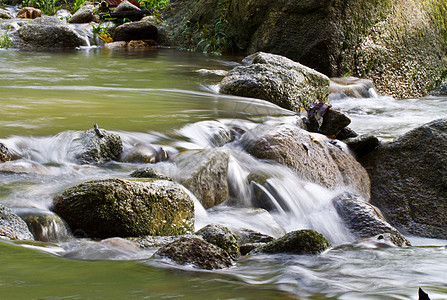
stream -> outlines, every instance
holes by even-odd
[[[210,223],[219,223],[232,228],[247,228],[278,237],[291,230],[312,228],[326,236],[334,247],[319,255],[257,255],[241,257],[232,268],[215,271],[202,271],[151,257],[154,252],[149,250],[131,251],[113,244],[74,238],[62,225],[48,228],[48,243],[22,243],[0,242],[0,297],[7,299],[258,299],[416,299],[419,286],[434,299],[447,299],[447,241],[409,236],[413,246],[405,248],[382,248],[366,243],[356,243],[337,215],[330,201],[339,193],[302,180],[286,167],[255,159],[240,149],[235,141],[222,146],[231,152],[228,174],[230,189],[236,191],[230,201],[206,211],[196,200],[196,230]],[[241,57],[213,56],[171,49],[123,50],[90,47],[71,51],[31,52],[0,49],[0,141],[21,158],[0,165],[0,202],[18,212],[48,212],[54,195],[68,187],[90,179],[128,177],[131,172],[148,164],[115,162],[92,166],[80,166],[73,160],[68,149],[73,139],[96,123],[103,129],[121,135],[125,152],[138,144],[161,147],[175,154],[184,150],[218,147],[219,128],[247,130],[261,124],[294,123],[299,116],[265,101],[218,94],[222,71],[228,71],[239,64]],[[351,98],[333,99],[331,103],[334,109],[342,111],[352,119],[350,127],[360,134],[374,133],[382,141],[389,141],[413,128],[438,118],[447,117],[447,97],[400,100],[378,96],[369,98]],[[261,170],[273,175],[269,182],[288,209],[270,212],[252,207],[245,177],[252,170]],[[174,177],[179,170],[164,161],[153,166]]]

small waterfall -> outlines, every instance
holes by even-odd
[[[378,98],[378,95],[373,84],[371,80],[352,77],[341,77],[339,78],[331,78],[330,83],[330,100],[336,100],[346,98]]]

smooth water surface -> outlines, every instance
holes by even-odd
[[[115,245],[69,237],[31,248],[0,242],[0,297],[7,299],[109,299],[140,298],[161,299],[172,298],[195,299],[272,299],[287,298],[312,299],[417,299],[417,289],[422,286],[433,299],[447,299],[447,241],[410,238],[416,246],[407,248],[381,248],[373,245],[354,242],[329,202],[340,191],[330,191],[311,183],[303,181],[287,168],[255,159],[237,147],[236,142],[223,146],[231,152],[228,179],[234,193],[232,202],[206,211],[196,202],[196,229],[210,223],[221,223],[233,228],[249,228],[277,237],[288,231],[303,228],[312,228],[324,233],[335,247],[318,256],[266,255],[244,257],[237,261],[234,267],[218,271],[200,271],[151,258],[153,251],[130,251]],[[54,195],[69,186],[91,179],[129,176],[130,172],[146,165],[137,163],[111,163],[93,166],[80,166],[70,157],[69,144],[81,132],[90,128],[97,122],[101,128],[120,134],[126,151],[139,144],[161,146],[175,153],[183,150],[216,147],[219,128],[248,130],[262,123],[296,122],[297,116],[265,101],[217,94],[221,71],[229,70],[241,61],[236,57],[214,57],[168,49],[133,51],[92,48],[66,52],[32,52],[0,51],[0,141],[9,147],[20,159],[0,165],[0,202],[18,211],[31,210],[48,211]],[[447,117],[447,98],[400,100],[380,97],[376,98],[334,100],[332,106],[347,113],[353,121],[350,127],[360,133],[374,133],[384,140],[389,140],[414,127],[440,117]],[[249,172],[260,170],[273,175],[269,183],[288,209],[271,212],[253,208],[250,201],[250,192],[245,182]],[[160,163],[155,166],[175,177],[177,170],[170,164]]]

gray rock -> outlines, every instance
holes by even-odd
[[[222,225],[216,224],[211,224],[204,227],[195,233],[196,235],[201,236],[204,240],[217,246],[221,248],[226,251],[232,257],[230,258],[236,259],[240,254],[238,241],[236,236],[226,227]]]
[[[27,225],[24,221],[9,208],[4,206],[5,205],[0,204],[0,239],[13,240],[35,240]]]
[[[321,133],[322,134],[335,137],[345,128],[352,122],[349,117],[342,113],[331,109],[329,109],[323,114],[321,125],[318,121],[315,114],[312,118],[307,119],[305,123],[308,131]]]
[[[129,150],[122,153],[120,157],[120,161],[134,163],[154,163],[168,160],[169,156],[169,153],[161,147],[158,147],[147,144],[146,145],[142,144],[138,144]]]
[[[118,134],[110,133],[105,130],[100,129],[101,135],[96,132],[95,129],[91,129],[82,133],[81,136],[73,141],[70,147],[70,152],[77,161],[82,164],[98,163],[105,162],[112,160],[118,160],[119,157],[123,150],[122,140]]]
[[[132,237],[150,235],[178,235],[191,233],[194,228],[194,203],[186,191],[179,185],[171,181],[161,180],[155,180],[147,182],[140,181],[136,182],[118,179],[101,180],[89,181],[67,189],[53,198],[53,210],[67,222],[74,233],[79,235],[84,234],[89,237],[96,238],[121,237]]]
[[[6,146],[2,143],[0,143],[0,163],[3,162],[11,160],[12,155],[11,154]]]
[[[134,171],[130,174],[131,177],[140,178],[146,178],[161,179],[168,180],[172,181],[173,179],[161,173],[157,170],[151,167],[147,167],[139,169],[138,169]]]
[[[439,119],[431,122],[408,132],[392,142],[383,144],[377,149],[362,159],[362,163],[371,177],[371,203],[379,208],[390,223],[400,230],[412,234],[435,238],[447,238],[447,170],[446,166],[447,144],[447,119]]]
[[[154,256],[165,257],[170,259],[181,265],[191,265],[196,268],[209,270],[226,268],[232,266],[232,260],[228,253],[224,250],[200,238],[194,237],[182,237],[167,245],[160,248],[155,254]]]
[[[124,41],[128,42],[132,40],[157,40],[158,34],[158,29],[153,23],[141,21],[136,22],[129,22],[119,26],[115,29],[114,38],[115,41]]]
[[[333,202],[337,212],[355,237],[359,239],[368,238],[382,234],[389,234],[389,240],[395,245],[400,247],[405,246],[410,246],[411,244],[397,229],[390,225],[380,213],[379,209],[368,203],[356,199],[347,193],[348,194],[343,194],[333,199]]]
[[[310,103],[321,102],[328,103],[329,87],[329,78],[322,74],[314,70],[281,56],[260,52],[258,52],[246,58],[245,61],[249,65],[237,67],[230,71],[226,77],[222,80],[220,87],[220,92],[223,93],[266,100],[275,104],[283,108],[299,112],[301,108],[307,107]]]
[[[282,124],[274,126],[264,125],[259,126],[252,130],[246,132],[241,139],[241,143],[248,152],[259,159],[267,159],[272,160],[289,167],[297,173],[302,179],[316,183],[331,189],[337,188],[341,186],[347,186],[358,193],[367,201],[370,199],[370,181],[367,172],[354,157],[328,142],[325,136],[315,133],[310,133],[298,127],[287,124]]]
[[[254,253],[262,253],[277,254],[281,253],[294,254],[318,254],[328,249],[331,245],[324,236],[317,232],[313,230],[309,229],[304,229],[290,232],[282,237],[256,249]]]
[[[432,90],[431,95],[436,96],[447,96],[447,82],[443,82],[442,84],[433,91]]]
[[[269,242],[273,241],[274,239],[272,236],[266,235],[255,231],[250,229],[243,228],[233,232],[237,237],[240,248],[241,255],[246,255],[250,252],[255,249],[263,246]]]
[[[89,23],[96,20],[95,16],[94,15],[95,7],[92,5],[85,5],[75,12],[72,17],[67,21],[70,23]]]
[[[212,148],[198,151],[192,150],[184,152],[174,158],[174,161],[180,170],[179,178],[174,178],[191,191],[202,204],[205,208],[209,208],[224,202],[229,196],[229,191],[227,179],[228,164],[230,155],[228,150]]]
[[[141,10],[141,9],[133,4],[126,0],[124,0],[112,11],[116,12],[131,11],[137,11]]]
[[[12,13],[9,11],[5,9],[0,8],[0,19],[12,19],[13,17]]]
[[[74,48],[87,45],[87,41],[76,32],[56,17],[45,16],[33,20],[19,29],[18,32],[19,37],[25,42],[32,47],[49,48]]]
[[[343,141],[350,149],[355,155],[359,159],[371,152],[380,146],[380,142],[377,137],[376,137],[372,135],[359,135],[361,136],[353,137],[343,140]]]

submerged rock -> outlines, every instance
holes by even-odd
[[[179,185],[171,181],[157,180],[146,182],[136,182],[118,179],[108,179],[106,180],[97,180],[86,182],[70,188],[55,196],[53,202],[53,210],[65,220],[75,234],[84,234],[89,237],[96,238],[119,237],[132,237],[150,235],[178,235],[190,233],[194,230],[194,206],[193,201],[185,190]]]
[[[26,223],[17,215],[9,208],[4,206],[5,205],[0,204],[0,239],[13,240],[34,240],[33,234],[30,231]]]
[[[364,238],[368,238],[382,234],[389,234],[388,239],[395,245],[400,247],[405,246],[410,246],[411,244],[399,231],[388,223],[377,208],[370,204],[356,199],[348,194],[344,194],[332,199],[337,212],[355,237],[359,239]]]
[[[255,250],[255,253],[262,253],[277,254],[281,253],[294,254],[319,254],[327,249],[332,246],[323,235],[313,230],[309,229],[304,229],[290,232],[280,238],[270,242],[263,246]]]
[[[180,177],[176,179],[193,193],[205,208],[209,208],[224,202],[229,196],[229,191],[227,178],[228,164],[230,155],[228,150],[212,148],[198,151],[192,150],[184,152],[175,157],[174,161],[180,170]]]
[[[23,25],[18,31],[19,37],[28,45],[32,47],[49,48],[75,48],[81,46],[87,46],[87,41],[62,21],[56,17],[45,16],[33,20],[27,24]]]
[[[94,5],[85,5],[75,12],[72,17],[68,20],[68,23],[89,23],[93,21],[97,21],[97,19],[94,15],[95,9]]]
[[[196,235],[201,236],[204,240],[217,246],[228,252],[232,259],[236,259],[240,254],[238,241],[236,236],[226,227],[222,225],[216,224],[211,224],[204,227],[195,233]]]
[[[220,92],[223,93],[266,100],[284,108],[297,112],[306,107],[311,103],[320,102],[328,103],[329,87],[329,79],[325,75],[282,56],[259,52],[248,57],[244,60],[248,65],[237,67],[230,71],[220,84]]]
[[[148,144],[137,144],[132,148],[124,152],[120,156],[120,161],[126,162],[137,163],[154,163],[162,161],[165,161],[169,159],[170,153],[165,150],[161,147]]]
[[[371,203],[379,208],[390,223],[402,231],[412,234],[435,238],[447,239],[447,171],[446,164],[447,142],[447,119],[436,120],[412,130],[403,135],[392,142],[383,144],[377,149],[362,159],[363,164],[371,177]]]
[[[115,29],[114,38],[115,41],[124,41],[128,42],[132,40],[156,40],[158,35],[158,29],[153,23],[149,22],[141,21],[136,22],[129,22],[119,26]]]
[[[11,154],[9,151],[9,149],[2,143],[0,143],[0,163],[3,162],[11,160],[12,155]]]
[[[69,233],[60,217],[53,213],[49,211],[40,211],[33,209],[19,209],[17,213],[25,222],[36,240],[46,242],[56,242],[67,239],[69,237]]]
[[[232,261],[230,255],[224,250],[198,237],[182,237],[167,245],[160,248],[155,254],[156,256],[169,258],[170,259],[181,265],[191,265],[196,268],[209,270],[226,268],[232,266]]]
[[[248,152],[259,159],[267,159],[272,160],[289,167],[297,173],[302,179],[316,183],[331,189],[337,188],[341,186],[347,186],[368,201],[370,196],[370,181],[367,172],[354,157],[328,142],[325,136],[314,133],[310,133],[298,127],[287,124],[283,124],[274,126],[266,125],[261,125],[252,130],[246,132],[241,139],[241,143]]]
[[[80,137],[74,140],[70,148],[70,152],[78,162],[82,164],[99,163],[118,159],[123,150],[123,146],[122,141],[119,135],[114,133],[110,133],[101,129],[92,129],[82,133]]]

